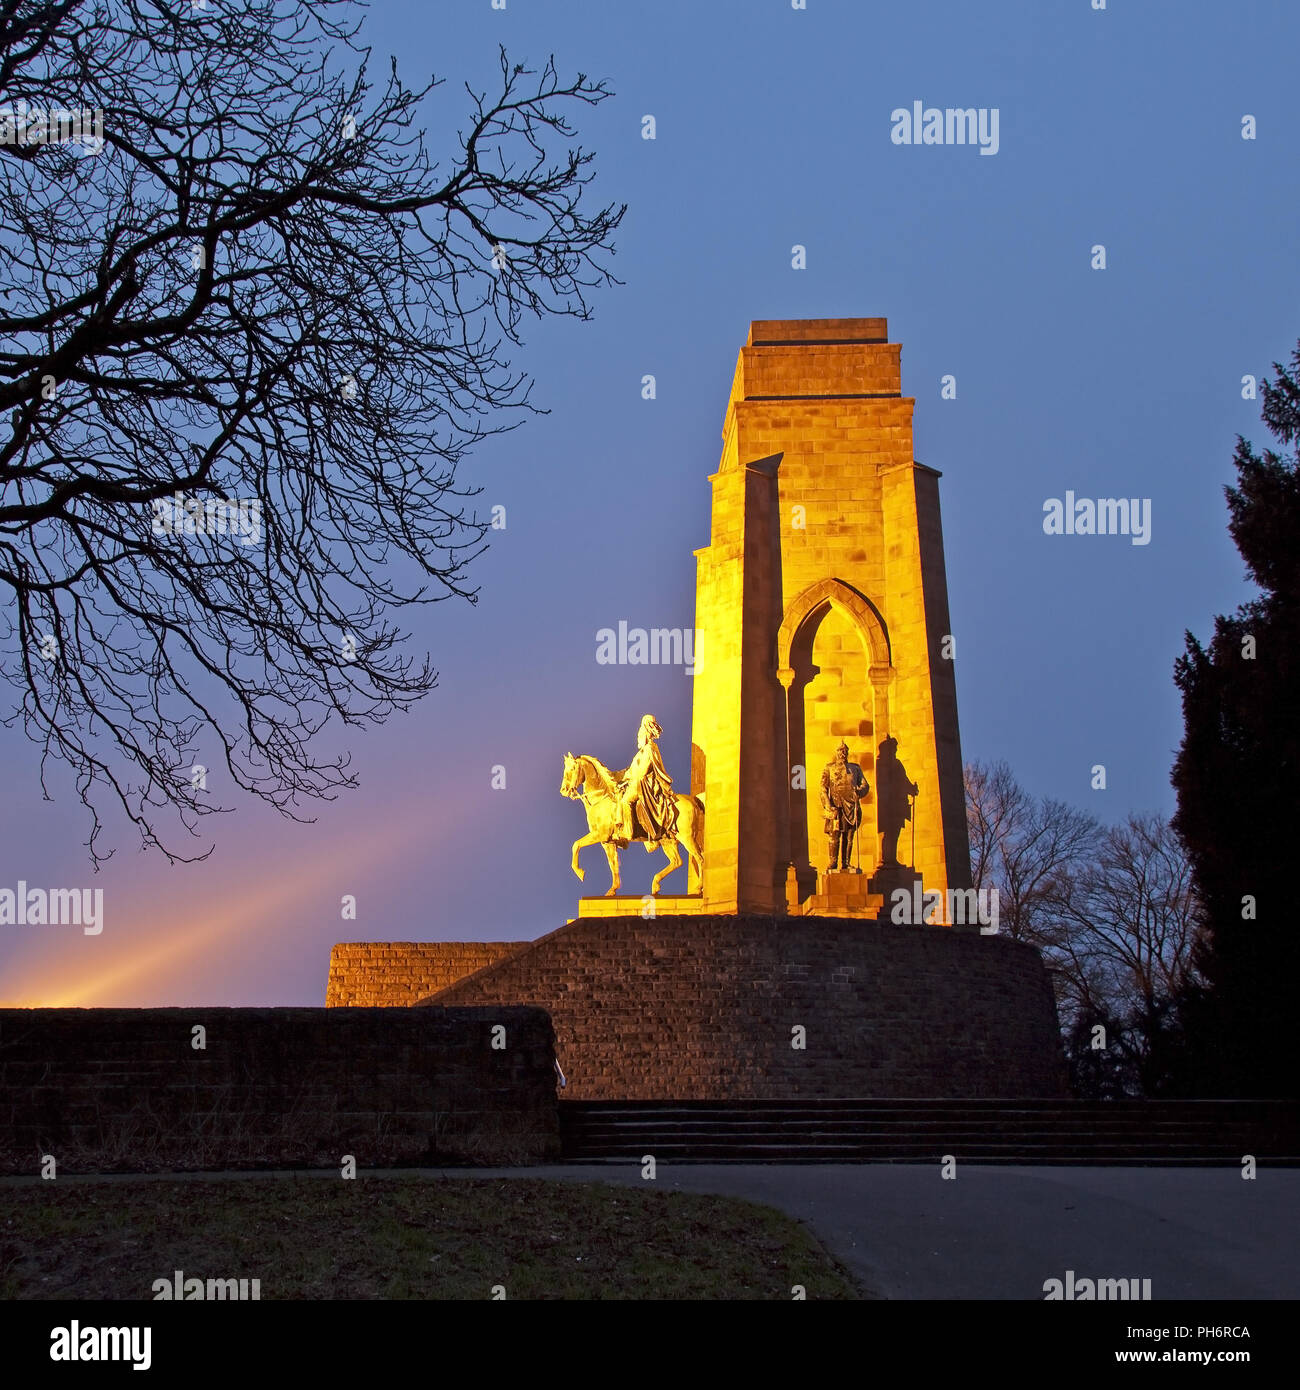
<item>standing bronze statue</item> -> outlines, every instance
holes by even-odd
[[[912,817],[910,798],[919,794],[919,787],[908,778],[905,768],[897,757],[898,741],[891,736],[886,738],[879,746],[876,765],[878,789],[878,829],[882,836],[882,866],[898,867],[897,848],[898,838],[904,826]]]
[[[861,802],[869,793],[870,787],[859,765],[848,761],[848,744],[841,742],[831,762],[823,770],[821,778],[821,805],[824,816],[830,856],[829,871],[851,870],[854,840],[862,818]]]

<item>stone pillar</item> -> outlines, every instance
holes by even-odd
[[[694,693],[692,775],[702,776],[705,801],[704,895],[711,911],[770,913],[784,912],[786,867],[789,856],[789,805],[786,793],[785,700],[772,658],[781,617],[782,592],[777,480],[779,455],[726,468],[713,475],[712,544],[697,552],[697,657]]]

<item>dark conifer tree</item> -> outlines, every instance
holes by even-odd
[[[1179,805],[1174,822],[1191,860],[1205,929],[1196,962],[1204,982],[1184,993],[1181,1010],[1184,1046],[1182,1090],[1206,1095],[1295,1096],[1297,1069],[1293,1051],[1300,973],[1300,918],[1295,905],[1295,876],[1300,870],[1300,458],[1300,345],[1288,369],[1275,362],[1276,381],[1262,383],[1263,421],[1290,456],[1266,449],[1261,457],[1239,436],[1235,457],[1236,484],[1226,488],[1230,533],[1260,594],[1230,616],[1217,616],[1208,649],[1187,633],[1185,654],[1176,661],[1175,680],[1183,699],[1185,734],[1171,775]]]

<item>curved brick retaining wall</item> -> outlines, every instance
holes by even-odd
[[[580,919],[423,1000],[442,1006],[531,1004],[548,1010],[555,1027],[557,1056],[569,1079],[565,1099],[702,1099],[807,1096],[870,1097],[1054,1097],[1066,1093],[1057,1018],[1048,976],[1037,950],[1007,938],[970,931],[824,918],[662,917]],[[792,1047],[795,1027],[806,1029],[803,1049]]]

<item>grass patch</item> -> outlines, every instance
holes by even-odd
[[[0,1297],[11,1299],[151,1299],[153,1282],[179,1269],[188,1278],[258,1278],[262,1299],[487,1299],[494,1285],[505,1285],[507,1299],[790,1299],[792,1286],[804,1285],[808,1298],[859,1298],[850,1277],[799,1222],[769,1207],[734,1198],[576,1181],[361,1176],[355,1180],[292,1177],[215,1180],[44,1183],[0,1188]]]

